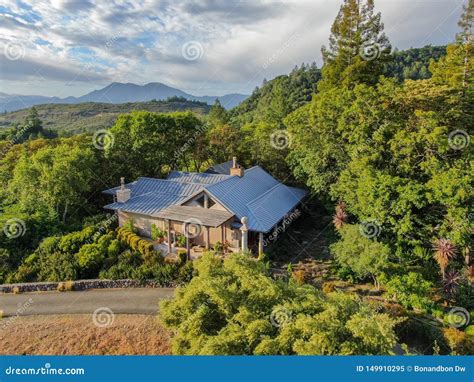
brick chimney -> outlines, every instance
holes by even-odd
[[[120,189],[116,191],[116,196],[117,202],[124,203],[130,199],[131,195],[131,190],[125,187],[125,179],[126,178],[122,177],[119,179],[121,180],[121,184]]]
[[[233,160],[233,165],[231,169],[230,170],[230,175],[242,177],[244,176],[244,169],[237,163],[237,159],[234,155]]]

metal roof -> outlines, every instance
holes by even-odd
[[[207,209],[199,207],[194,207],[177,205],[173,205],[153,215],[156,217],[160,217],[160,218],[183,222],[189,222],[193,224],[197,224],[210,227],[217,227],[229,220],[234,216],[231,212],[214,209]]]
[[[132,195],[136,196],[151,192],[158,193],[165,193],[179,195],[191,195],[201,188],[201,184],[192,184],[166,179],[158,179],[154,178],[140,177],[137,181],[126,184],[127,188],[131,189]],[[114,195],[120,186],[103,191],[103,193]]]
[[[212,166],[205,171],[205,173],[218,174],[223,174],[227,175],[230,174],[230,169],[232,168],[233,164],[233,160],[229,160],[231,161],[223,162],[225,163],[216,164]]]
[[[190,208],[199,209],[199,207],[191,207],[179,206],[187,200],[203,191],[205,191],[228,210],[219,212],[240,219],[245,216],[249,219],[248,226],[251,231],[268,232],[293,209],[308,194],[305,190],[289,187],[279,182],[259,166],[256,166],[246,170],[243,177],[218,174],[178,172],[172,172],[167,179],[140,178],[127,186],[132,189],[132,198],[124,203],[117,203],[108,204],[105,208],[161,217],[176,214],[176,220],[183,217],[183,211],[187,211],[189,217],[194,213],[199,214],[205,220],[203,213],[208,214],[210,220],[215,214],[213,209],[192,212]],[[119,187],[104,191],[113,194]],[[186,208],[185,210],[175,209],[175,206]],[[164,210],[173,206],[166,214]]]
[[[219,174],[199,173],[172,171],[167,178],[169,180],[173,180],[181,182],[189,183],[193,183],[202,185],[213,184],[227,179],[231,177],[230,175]]]
[[[153,215],[163,209],[173,205],[178,204],[185,199],[185,196],[176,195],[159,193],[148,193],[130,198],[126,203],[116,202],[107,205],[103,208],[114,210],[120,210],[120,211],[136,213],[146,215]]]

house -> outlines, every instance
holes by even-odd
[[[200,246],[208,249],[219,243],[227,243],[230,251],[246,250],[251,246],[258,245],[259,253],[263,252],[264,236],[269,233],[289,214],[298,206],[307,194],[305,190],[287,186],[279,182],[258,165],[247,169],[240,167],[235,157],[233,161],[214,166],[203,173],[172,171],[166,179],[159,179],[143,177],[127,185],[122,177],[120,186],[103,192],[114,197],[114,202],[103,207],[117,212],[120,227],[131,218],[142,236],[151,236],[151,228],[153,224],[160,229],[166,232],[166,247],[168,254],[174,251],[177,235],[182,234],[186,237],[186,247],[189,255],[191,246]]]

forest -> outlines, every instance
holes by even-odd
[[[157,280],[161,285],[182,285],[175,300],[163,303],[161,321],[178,334],[173,340],[173,351],[178,354],[391,354],[400,343],[403,354],[472,354],[474,350],[474,325],[469,325],[469,316],[474,320],[474,263],[472,258],[473,216],[473,146],[470,140],[474,124],[473,47],[472,31],[474,2],[469,0],[459,21],[459,32],[448,46],[394,50],[383,28],[382,15],[374,11],[373,1],[344,0],[330,31],[329,45],[322,48],[324,63],[319,69],[314,62],[295,67],[290,73],[263,82],[248,99],[229,111],[216,102],[206,115],[187,110],[162,113],[141,109],[118,115],[113,126],[67,136],[56,133],[67,125],[49,131],[33,107],[19,125],[0,131],[0,245],[0,283],[71,280],[93,278]],[[325,250],[311,251],[315,259],[329,260],[328,272],[313,279],[302,263],[282,262],[278,257],[292,227],[258,259],[249,254],[239,254],[222,261],[211,253],[192,264],[182,257],[177,263],[166,263],[116,229],[116,219],[101,208],[109,202],[101,192],[118,184],[121,176],[130,181],[142,176],[164,178],[171,170],[202,171],[213,164],[227,161],[236,155],[245,167],[258,164],[286,184],[304,187],[312,194],[302,210],[306,217],[294,225],[301,231],[318,225],[311,213],[324,217]],[[275,278],[271,270],[279,266],[281,278]]]

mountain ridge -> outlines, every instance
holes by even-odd
[[[130,83],[113,82],[103,88],[94,90],[84,95],[77,97],[70,96],[63,98],[52,96],[52,97],[37,95],[25,95],[0,93],[0,110],[9,112],[27,108],[41,104],[76,104],[88,102],[109,103],[119,104],[123,103],[140,102],[146,102],[154,100],[164,100],[174,97],[181,97],[191,101],[199,101],[212,105],[217,98],[226,109],[230,109],[238,105],[250,95],[235,93],[228,94],[221,96],[196,96],[178,89],[159,82],[152,82],[142,85]]]

